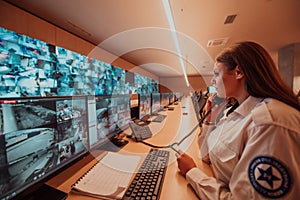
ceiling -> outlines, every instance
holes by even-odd
[[[160,77],[169,77],[182,76],[184,69],[189,76],[196,75],[211,75],[215,56],[225,47],[240,40],[251,40],[261,43],[273,56],[281,48],[287,45],[300,42],[300,0],[294,0],[177,0],[169,0],[170,7],[176,32],[172,31],[163,4],[163,0],[40,0],[5,0],[15,5],[102,48]],[[225,20],[228,15],[236,15],[232,24],[224,24]],[[178,38],[177,47],[174,37]],[[208,47],[208,42],[213,45]]]

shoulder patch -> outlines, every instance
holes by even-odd
[[[286,167],[278,160],[273,157],[267,156],[258,156],[253,159],[250,164],[248,170],[248,175],[250,182],[253,187],[257,192],[265,197],[270,198],[278,198],[282,197],[288,193],[290,189],[291,185],[291,178],[289,173]]]

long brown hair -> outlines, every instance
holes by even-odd
[[[299,111],[300,109],[300,104],[296,96],[293,92],[291,88],[284,82],[278,71],[274,62],[268,52],[260,45],[254,42],[246,41],[244,42],[240,42],[233,46],[226,49],[217,56],[216,61],[219,62],[224,63],[228,71],[232,70],[238,65],[242,71],[245,75],[245,80],[246,88],[248,92],[251,96],[263,98],[273,98],[285,103],[295,108]]]

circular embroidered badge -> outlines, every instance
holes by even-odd
[[[291,178],[289,173],[286,167],[278,160],[272,157],[268,156],[258,156],[252,160],[249,166],[248,173],[249,178],[252,185],[257,192],[266,197],[271,198],[278,198],[282,197],[287,194],[290,188],[291,184]]]

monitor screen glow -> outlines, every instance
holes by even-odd
[[[96,148],[107,142],[115,136],[125,130],[129,127],[129,122],[131,118],[130,109],[130,95],[124,95],[99,95],[94,97],[90,97],[88,102],[89,106],[89,143],[90,149]]]
[[[168,106],[169,104],[169,93],[161,93],[161,106]]]
[[[87,121],[86,99],[83,97],[68,97],[58,98],[33,98],[1,99],[0,117],[2,118],[0,140],[1,158],[0,167],[2,176],[0,185],[1,190],[0,197],[10,199],[37,183],[44,180],[49,176],[58,171],[75,160],[83,156],[87,151],[87,135],[88,137]]]
[[[160,99],[160,93],[152,93],[151,96],[151,114],[154,113],[158,112],[161,108]]]
[[[150,113],[151,111],[150,107],[151,105],[151,99],[150,95],[140,95],[139,100],[139,119],[143,119],[146,116],[152,114]]]

